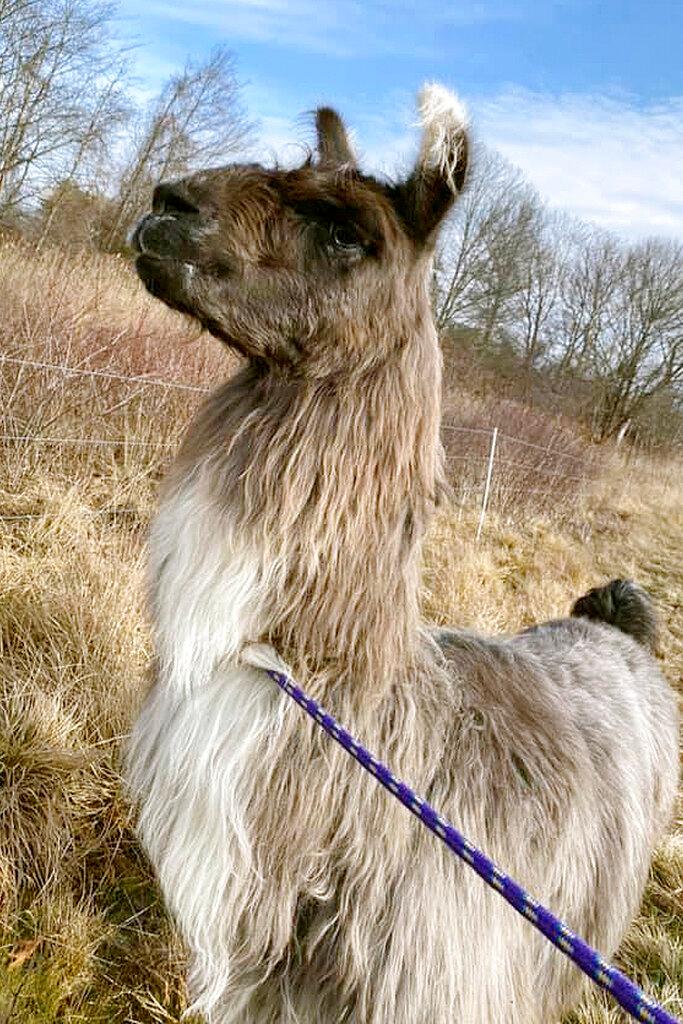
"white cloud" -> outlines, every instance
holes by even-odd
[[[548,201],[579,216],[630,237],[658,234],[683,236],[683,97],[674,97],[649,105],[637,104],[629,98],[571,94],[556,97],[510,88],[491,99],[472,100],[473,121],[482,140],[518,166]]]

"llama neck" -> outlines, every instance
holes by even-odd
[[[392,361],[357,380],[291,381],[249,365],[212,397],[190,432],[180,463],[187,471],[199,463],[210,467],[212,499],[259,554],[269,581],[257,616],[259,635],[248,639],[270,641],[301,677],[325,671],[376,682],[378,689],[413,658],[418,636],[418,598],[421,542],[441,478],[439,431],[440,356],[431,336],[405,347]]]

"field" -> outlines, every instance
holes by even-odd
[[[54,249],[35,254],[16,241],[0,244],[0,375],[3,410],[0,493],[0,1023],[115,1022],[150,1024],[178,1021],[185,1006],[182,949],[170,926],[147,864],[136,844],[118,776],[120,747],[141,698],[151,652],[143,601],[145,537],[160,477],[201,393],[229,370],[229,361],[212,342],[146,297],[122,260],[69,255]],[[566,612],[573,599],[591,586],[613,576],[635,577],[651,591],[662,612],[661,664],[683,695],[683,478],[680,461],[588,449],[570,423],[543,422],[521,407],[501,409],[489,397],[450,390],[446,421],[457,430],[446,440],[455,498],[432,528],[425,559],[424,608],[430,619],[504,632]],[[619,963],[674,1013],[683,1016],[683,821],[680,816],[656,856],[643,907],[619,954]],[[526,454],[513,454],[514,438],[504,439],[480,540],[475,542],[490,427],[503,420]],[[626,1019],[596,995],[571,1024],[605,1024]],[[571,461],[572,472],[543,450],[555,446]],[[149,384],[149,379],[185,383],[185,388]],[[64,364],[82,371],[65,375]]]

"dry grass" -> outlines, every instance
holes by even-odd
[[[79,378],[6,364],[0,367],[5,434],[123,439],[100,447],[10,442],[0,444],[0,956],[0,1024],[116,1021],[147,1024],[178,1021],[185,1006],[181,949],[170,928],[148,867],[134,840],[118,780],[120,742],[138,705],[150,652],[142,601],[145,529],[154,506],[157,481],[198,396],[101,378]],[[635,576],[651,589],[667,618],[662,645],[663,667],[676,686],[683,675],[683,490],[679,465],[638,461],[629,465],[607,458],[599,481],[586,469],[579,487],[559,491],[556,502],[494,502],[479,546],[474,543],[478,495],[440,516],[429,539],[423,604],[431,617],[492,631],[512,629],[565,611],[572,598],[595,582],[617,574]],[[145,297],[124,265],[108,259],[86,260],[50,251],[37,257],[19,245],[0,248],[3,352],[13,357],[210,384],[226,369],[214,346]],[[683,821],[657,853],[643,909],[620,953],[621,963],[676,1013],[683,1014]],[[597,996],[574,1024],[604,1024],[624,1019]],[[582,457],[569,435],[552,438]]]

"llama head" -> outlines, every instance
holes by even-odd
[[[196,317],[206,329],[241,353],[285,372],[314,376],[367,368],[385,360],[429,320],[429,273],[437,230],[464,183],[467,164],[466,115],[458,99],[441,86],[431,85],[420,91],[419,104],[423,135],[418,161],[405,180],[389,184],[361,172],[340,116],[328,107],[316,112],[317,154],[295,170],[270,169],[254,164],[239,164],[204,172],[156,188],[152,212],[143,218],[133,235],[138,272],[149,291],[172,307]]]

